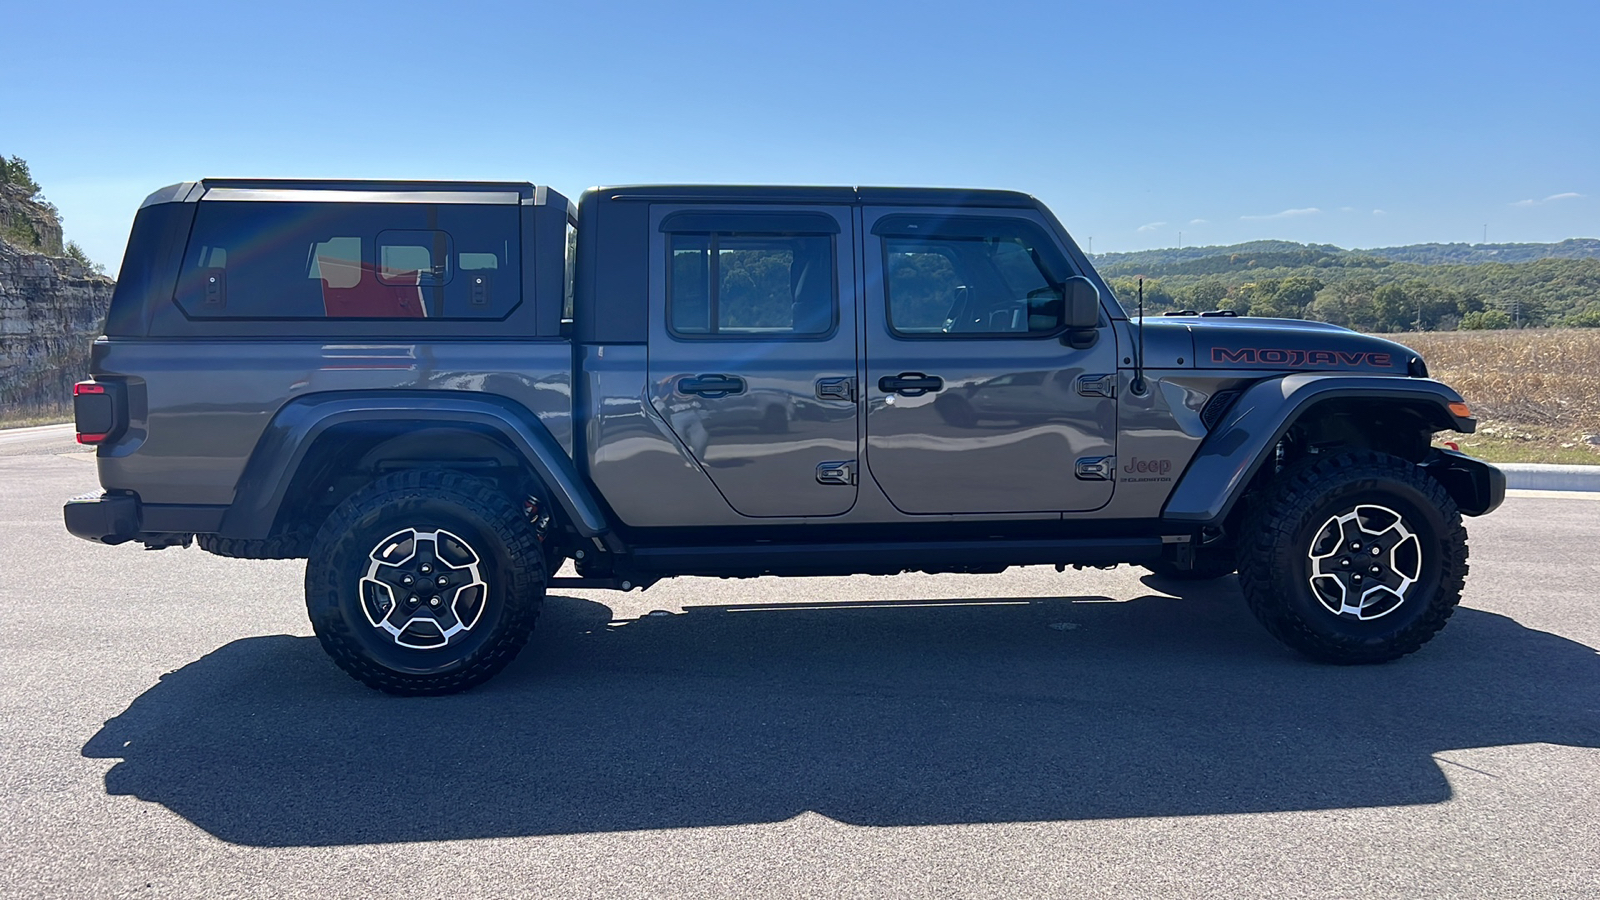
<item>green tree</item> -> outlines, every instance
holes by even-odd
[[[0,155],[0,184],[12,185],[20,187],[26,191],[30,199],[38,195],[41,187],[32,179],[28,165],[24,160],[17,156],[5,157]]]
[[[64,246],[64,255],[72,259],[91,271],[101,275],[105,274],[105,268],[103,264],[97,263],[90,259],[80,246],[74,241],[67,241]]]
[[[1218,309],[1228,294],[1228,289],[1219,279],[1207,278],[1182,291],[1175,292],[1184,306],[1199,311]]]
[[[1511,317],[1502,310],[1494,309],[1468,312],[1461,317],[1459,328],[1463,330],[1480,330],[1507,329],[1512,326]]]

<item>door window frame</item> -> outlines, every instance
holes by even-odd
[[[668,214],[659,225],[665,264],[664,327],[669,339],[683,342],[734,341],[826,342],[838,335],[840,321],[839,244],[840,227],[832,215],[818,212],[752,212],[708,209],[688,209]],[[702,333],[678,331],[674,323],[674,240],[679,234],[706,238],[710,263],[707,274],[708,323],[715,327],[718,312],[719,270],[717,254],[718,237],[769,239],[802,237],[827,239],[829,250],[829,327],[821,332],[754,333],[748,332],[722,333],[714,330]]]
[[[891,212],[877,218],[869,232],[878,240],[879,262],[883,276],[884,325],[889,336],[898,341],[1005,340],[1058,340],[1068,330],[1064,321],[1049,332],[952,332],[930,333],[903,332],[895,328],[890,280],[890,240],[897,238],[933,242],[940,239],[983,237],[982,226],[1002,223],[1034,241],[1044,275],[1055,282],[1052,287],[1060,286],[1067,278],[1082,274],[1048,231],[1030,218],[988,213],[945,214]],[[1106,324],[1103,307],[1097,328]]]

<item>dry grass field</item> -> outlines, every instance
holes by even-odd
[[[73,412],[70,406],[65,404],[51,404],[16,408],[0,406],[0,428],[13,428],[72,422]]]
[[[1427,362],[1431,375],[1457,389],[1479,415],[1479,433],[1463,437],[1450,436],[1467,452],[1495,462],[1528,462],[1600,464],[1600,445],[1588,443],[1585,438],[1600,435],[1600,329],[1565,329],[1412,333],[1387,336],[1418,351]]]

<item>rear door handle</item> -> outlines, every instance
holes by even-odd
[[[746,382],[741,377],[719,374],[703,374],[695,376],[687,376],[678,380],[677,387],[679,392],[686,395],[696,395],[712,398],[716,398],[745,392]]]
[[[944,383],[941,378],[913,372],[909,372],[893,376],[882,376],[878,384],[881,391],[909,397],[921,396],[926,393],[941,391]]]

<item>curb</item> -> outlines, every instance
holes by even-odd
[[[1494,465],[1506,474],[1508,489],[1552,491],[1600,492],[1600,466],[1502,463]]]

